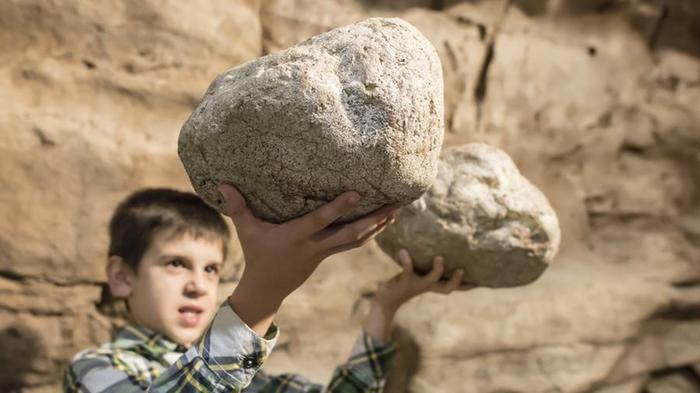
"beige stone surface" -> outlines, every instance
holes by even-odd
[[[0,391],[55,392],[63,368],[73,352],[105,340],[116,320],[101,313],[106,221],[116,201],[141,186],[190,187],[176,154],[177,133],[213,78],[224,70],[335,27],[373,16],[400,16],[416,26],[433,43],[444,67],[447,146],[484,141],[507,152],[527,179],[543,192],[557,213],[562,231],[561,254],[533,285],[510,289],[480,289],[447,297],[433,295],[415,299],[400,311],[399,319],[418,349],[401,355],[403,364],[418,364],[417,373],[408,383],[401,374],[391,392],[579,392],[638,392],[639,385],[678,368],[685,370],[699,363],[697,341],[700,223],[700,75],[697,0],[621,0],[604,9],[591,11],[579,0],[565,12],[558,9],[561,0],[482,1],[380,1],[323,0],[217,1],[194,5],[153,1],[138,2],[0,1],[0,313]],[[347,356],[367,302],[355,301],[398,268],[374,245],[327,260],[301,290],[290,297],[278,318],[283,338],[267,364],[269,372],[296,371],[321,382],[330,377],[335,363]]]
[[[212,3],[212,8],[192,10],[171,7],[161,13],[149,1],[136,6],[112,9],[68,1],[48,4],[24,2],[4,2],[0,7],[2,29],[0,83],[5,94],[0,97],[3,109],[0,113],[0,150],[4,159],[0,169],[0,214],[0,255],[3,271],[42,278],[54,282],[102,282],[107,220],[116,202],[132,190],[144,186],[169,186],[187,189],[188,183],[176,156],[177,131],[213,75],[232,61],[246,60],[259,54],[261,44],[243,43],[221,53],[206,48],[216,46],[224,33],[247,37],[259,37],[259,22],[245,17],[257,14],[257,3],[247,2],[225,6]],[[176,21],[186,12],[195,26],[199,18],[223,23],[222,27],[185,32],[188,27]]]
[[[661,348],[650,349],[651,358],[637,353],[631,344],[646,341],[655,334],[644,327],[659,318],[659,313],[678,301],[690,308],[698,301],[691,284],[677,286],[675,282],[692,282],[698,274],[696,235],[692,235],[696,180],[698,120],[690,102],[697,103],[698,62],[684,53],[666,50],[650,51],[644,35],[629,26],[625,9],[596,16],[536,19],[523,15],[518,8],[509,9],[494,43],[495,54],[486,71],[487,96],[480,104],[474,94],[480,78],[467,75],[481,72],[483,61],[462,69],[464,88],[457,103],[451,103],[446,91],[446,111],[452,104],[456,113],[447,130],[446,143],[453,144],[479,140],[501,147],[511,155],[525,176],[542,189],[559,215],[563,234],[562,253],[555,265],[530,287],[509,290],[478,290],[459,297],[418,299],[402,312],[401,321],[418,338],[422,363],[410,391],[515,391],[519,392],[556,391],[585,392],[615,386],[635,392],[650,370],[667,367]],[[463,4],[442,13],[413,9],[403,16],[420,28],[432,19],[435,33],[422,29],[440,51],[445,45],[439,37],[453,37],[471,29],[492,32],[499,9]],[[666,339],[693,346],[694,340],[681,330],[670,329]],[[270,364],[274,371],[291,368],[302,372],[308,364],[277,363],[273,358]],[[485,55],[467,43],[459,58]],[[454,79],[445,53],[441,53],[446,81]],[[618,364],[635,363],[642,367],[617,373]],[[673,92],[668,90],[668,80],[678,78]],[[313,18],[315,14],[303,14],[296,22]],[[290,27],[274,23],[279,32]]]
[[[76,348],[86,347],[109,338],[109,332],[112,326],[108,319],[98,314],[94,308],[84,307],[80,309],[63,309],[60,314],[14,311],[16,310],[0,310],[0,339],[3,345],[3,350],[0,357],[4,366],[0,374],[0,386],[6,391],[27,387],[38,387],[55,384],[61,381],[66,361],[72,357]],[[48,296],[45,292],[41,296]]]
[[[445,261],[445,280],[457,269],[464,270],[463,283],[488,287],[511,287],[529,284],[540,276],[553,260],[558,250],[561,236],[557,217],[544,195],[526,179],[521,174],[509,156],[501,150],[483,143],[470,143],[445,149],[440,158],[437,177],[428,191],[419,199],[399,212],[394,223],[377,236],[377,242],[388,255],[395,256],[400,249],[405,249],[411,254],[415,269],[425,272],[431,270],[434,256],[441,255]]]
[[[96,345],[109,337],[113,322],[99,313],[106,249],[107,221],[117,202],[133,190],[146,186],[167,186],[188,190],[188,181],[175,152],[178,130],[210,81],[223,68],[261,55],[257,1],[213,2],[207,8],[172,5],[161,9],[156,1],[102,4],[70,1],[7,1],[0,3],[0,171],[0,323],[3,371],[0,375],[0,391],[11,391],[15,386],[30,391],[55,391],[66,363],[78,349]],[[223,45],[231,34],[239,38],[239,45]],[[238,247],[233,247],[232,261],[239,257]]]
[[[389,17],[396,16],[403,11],[414,9],[424,9],[430,7],[432,0],[374,0],[370,1],[360,0],[334,0],[330,1],[316,0],[266,0],[261,3],[261,15],[263,32],[262,41],[264,52],[269,53],[278,51],[289,47],[308,38],[340,26],[357,22],[370,16],[383,17]]]
[[[612,384],[604,386],[591,392],[595,393],[638,393],[643,387],[646,381],[647,377],[645,375],[640,377],[634,377],[629,379],[622,382]]]
[[[443,140],[443,89],[440,59],[430,43],[414,26],[398,18],[370,18],[313,37],[287,49],[228,70],[214,80],[200,103],[182,127],[178,143],[178,153],[197,193],[223,212],[224,204],[217,187],[222,181],[236,186],[256,216],[270,222],[284,222],[311,212],[346,191],[357,191],[362,197],[356,208],[340,219],[348,222],[386,205],[405,205],[415,200],[430,187],[437,169],[437,159]]]
[[[693,336],[693,327],[672,320],[673,330],[663,331],[669,335],[654,332],[640,323],[661,310],[671,306],[675,297],[685,304],[697,302],[697,294],[691,290],[668,288],[668,282],[691,273],[686,265],[666,265],[662,275],[657,267],[650,266],[658,258],[667,261],[673,258],[679,245],[684,244],[686,252],[691,251],[690,245],[685,244],[681,235],[645,228],[627,228],[629,239],[616,241],[614,248],[631,248],[630,241],[644,243],[629,262],[616,257],[602,258],[604,252],[586,255],[564,255],[533,284],[517,289],[479,289],[446,298],[435,296],[416,299],[400,316],[400,322],[415,335],[421,348],[430,348],[423,356],[424,366],[414,382],[423,386],[439,383],[439,392],[447,392],[462,381],[466,381],[477,391],[545,392],[550,391],[585,392],[601,384],[617,382],[653,369],[667,367],[666,359],[670,349],[685,345],[687,349],[675,355],[679,365],[695,357],[696,340]],[[458,361],[461,373],[453,375],[444,372],[438,365]],[[647,352],[635,349],[645,340],[665,343],[659,347],[646,346]]]

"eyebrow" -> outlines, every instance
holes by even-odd
[[[191,259],[188,258],[182,255],[176,254],[165,254],[158,258],[158,261],[162,261],[161,262],[175,258],[183,259],[189,263],[192,263]],[[204,264],[208,265],[213,264],[222,266],[224,263],[223,261],[211,260],[213,261],[208,261]]]
[[[176,258],[183,259],[189,261],[190,261],[190,259],[182,255],[176,254],[165,254],[158,258],[162,261]]]

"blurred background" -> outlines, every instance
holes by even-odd
[[[179,129],[213,78],[228,68],[284,48],[329,29],[375,15],[401,17],[415,25],[432,42],[441,57],[445,84],[446,146],[481,140],[509,152],[524,174],[547,195],[559,216],[564,239],[556,263],[534,284],[517,289],[480,289],[448,296],[428,295],[410,302],[399,314],[401,355],[386,392],[528,392],[663,393],[700,391],[700,1],[696,0],[377,0],[213,0],[205,2],[165,1],[2,0],[0,8],[0,391],[57,392],[66,364],[76,351],[105,342],[119,321],[104,289],[108,218],[119,199],[143,186],[191,187],[175,151]],[[335,364],[345,359],[361,323],[364,293],[398,269],[372,244],[326,261],[308,283],[287,301],[278,319],[284,335],[267,364],[269,372],[297,371],[321,383],[330,377]],[[235,245],[223,294],[234,286],[242,255]]]

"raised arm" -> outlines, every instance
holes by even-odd
[[[414,272],[410,255],[403,249],[397,257],[403,268],[402,272],[379,286],[372,299],[372,303],[368,317],[347,361],[336,368],[330,382],[325,385],[313,383],[304,377],[296,374],[269,375],[261,372],[256,375],[252,383],[244,392],[255,393],[380,393],[383,389],[396,349],[390,339],[394,316],[400,307],[414,297],[429,292],[448,294],[457,289],[465,290],[473,287],[460,286],[462,271],[457,271],[448,281],[440,281],[444,268],[442,258],[436,257],[431,271],[423,277]]]
[[[360,195],[354,192],[346,192],[324,206],[297,219],[281,224],[271,224],[257,219],[246,205],[244,198],[236,189],[228,185],[221,185],[220,191],[226,200],[227,211],[235,226],[242,248],[245,260],[244,272],[238,285],[228,300],[230,305],[247,325],[261,336],[266,332],[284,299],[305,282],[321,262],[330,255],[361,246],[370,240],[386,226],[396,213],[397,207],[387,206],[348,224],[332,225],[336,220],[352,210],[360,200]]]

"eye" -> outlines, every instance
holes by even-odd
[[[207,265],[209,266],[205,267],[205,271],[208,273],[214,274],[218,274],[219,273],[219,269],[218,265]]]
[[[171,266],[177,268],[184,267],[185,265],[184,261],[182,259],[176,258],[174,259],[173,259],[168,262],[168,266]]]

